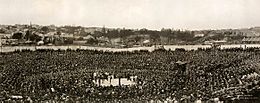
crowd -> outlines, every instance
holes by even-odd
[[[113,52],[89,50],[65,50],[67,51],[60,50],[56,51],[50,50],[43,50],[31,51],[27,50],[1,54],[0,65],[0,99],[5,100],[10,99],[12,95],[21,95],[26,101],[29,98],[34,101],[39,101],[52,99],[55,100],[65,100],[69,99],[95,101],[104,101],[127,100],[131,99],[140,100],[162,100],[171,99],[182,100],[182,98],[188,98],[192,101],[199,99],[209,99],[211,98],[245,94],[250,91],[244,89],[249,89],[259,85],[259,76],[249,77],[245,77],[253,73],[257,75],[259,72],[260,62],[260,51],[250,50],[231,49],[225,50],[205,50],[201,49],[194,51],[188,51],[178,50],[174,51],[158,50],[151,52],[146,51],[122,52]],[[113,74],[114,76],[119,78],[133,76],[137,76],[136,85],[128,86],[114,86],[104,87],[96,85],[93,81],[95,79],[93,74],[98,73],[96,72]],[[216,92],[225,89],[234,87],[240,88],[235,93],[231,92],[226,92],[223,94]],[[181,67],[177,62],[179,61],[185,62]],[[184,67],[185,71],[180,70]]]

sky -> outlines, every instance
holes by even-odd
[[[130,28],[134,29],[141,28],[155,29],[159,30],[162,28],[187,29],[213,29],[236,28],[247,28],[256,26],[260,26],[260,0],[0,0],[0,24],[29,24],[31,21],[33,24],[48,25],[74,25],[94,27],[99,27],[103,26],[117,28]]]

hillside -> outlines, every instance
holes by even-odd
[[[7,39],[11,42],[7,43],[1,43],[6,45],[14,44],[18,45],[18,44],[25,44],[29,42],[33,44],[37,44],[40,41],[44,42],[45,45],[49,44],[60,45],[72,45],[70,44],[79,45],[110,46],[114,47],[117,46],[124,45],[128,47],[137,46],[148,46],[160,44],[167,45],[172,44],[176,45],[177,44],[202,44],[216,42],[220,41],[227,44],[239,44],[246,40],[243,38],[249,38],[249,43],[251,38],[258,38],[260,35],[260,27],[247,28],[237,29],[231,29],[209,30],[192,30],[170,29],[164,28],[160,30],[138,29],[115,28],[97,27],[68,26],[60,26],[58,27],[53,25],[49,26],[33,25],[6,25],[0,27],[0,34],[4,34],[0,37],[6,39]],[[19,43],[17,44],[9,40],[11,39],[18,39]],[[255,43],[259,41],[254,41]],[[253,40],[259,40],[255,39]]]

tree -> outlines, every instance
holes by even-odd
[[[193,35],[190,31],[177,31],[176,33],[177,39],[184,41],[192,41],[194,37],[194,33]]]
[[[148,33],[148,29],[144,28],[142,29],[140,29],[139,32],[141,34],[147,34]]]
[[[215,35],[209,38],[209,39],[218,40],[223,40],[225,38],[224,34],[215,34]]]
[[[106,35],[108,38],[116,38],[120,36],[120,34],[118,30],[112,29],[114,30],[109,30]]]
[[[172,34],[173,34],[171,29],[166,29],[162,28],[160,32],[161,36],[164,36],[170,38],[168,37],[172,36]]]
[[[137,36],[134,38],[135,42],[138,42],[142,40],[143,38],[139,36]]]
[[[1,28],[0,29],[0,33],[5,33],[5,30]]]
[[[100,37],[105,35],[100,31],[94,31],[94,34],[92,34],[96,37]],[[87,35],[89,35],[88,33]],[[90,35],[91,35],[91,34],[90,33]]]
[[[34,34],[33,34],[29,36],[29,39],[32,41],[36,41],[37,42],[42,40],[42,37],[38,35]]]
[[[150,37],[153,42],[157,42],[161,41],[160,36],[158,33],[153,33],[155,34],[150,34]]]
[[[97,44],[98,42],[96,39],[92,38],[88,40],[87,40],[86,44]]]
[[[73,44],[73,38],[67,38],[64,40],[64,44]]]
[[[58,31],[55,33],[60,36],[62,34],[60,33],[62,32]]]
[[[35,35],[35,41],[37,42],[42,40],[42,37],[38,35]]]
[[[42,27],[41,29],[45,34],[49,32],[49,28],[46,26]]]
[[[136,34],[131,30],[129,29],[124,29],[119,32],[119,37],[125,37]]]
[[[14,39],[22,39],[23,35],[22,33],[18,32],[16,33],[14,33],[12,37]]]
[[[25,35],[25,39],[28,40],[29,40],[29,39],[31,35],[31,34],[30,30],[27,30]]]

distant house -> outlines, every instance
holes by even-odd
[[[147,39],[148,40],[144,40],[142,43],[144,44],[141,45],[146,46],[151,46],[151,41]]]
[[[38,33],[34,33],[37,35],[41,37],[44,37],[44,34]]]
[[[50,32],[44,35],[53,36],[57,34],[58,33],[54,32]]]
[[[195,34],[194,37],[204,37],[206,35],[204,34]]]
[[[122,44],[122,39],[120,38],[112,38],[111,40],[110,38],[110,43],[113,45],[117,45]]]
[[[85,45],[86,43],[86,41],[84,40],[77,40],[72,42],[74,43],[72,44],[79,45]]]
[[[43,40],[45,44],[52,43],[53,43],[55,38],[56,32],[50,32],[46,34],[43,34]]]
[[[38,44],[36,45],[44,45],[44,41],[40,41],[36,43]]]
[[[2,46],[4,42],[6,42],[4,39],[3,41],[0,35],[0,46]]]
[[[1,45],[18,45],[18,39],[0,39],[1,41]]]
[[[75,36],[73,34],[69,34],[63,33],[59,36],[65,38],[73,38]]]
[[[63,38],[55,37],[54,36],[53,43],[55,45],[60,45],[64,44],[64,39]]]
[[[109,38],[107,37],[102,36],[96,39],[100,42],[109,42]]]
[[[218,34],[211,33],[209,34],[207,34],[207,36],[212,37]]]
[[[102,36],[97,38],[98,44],[99,46],[103,46],[108,44],[109,42],[109,38],[107,37]]]
[[[150,40],[144,40],[143,43],[145,44],[150,43]]]
[[[11,38],[13,36],[11,34],[1,33],[0,32],[0,37],[3,38]]]
[[[248,38],[243,38],[242,41],[244,43],[250,43],[248,44],[255,43],[260,43],[260,37],[246,37]]]
[[[211,41],[205,41],[204,44],[211,44],[209,45],[214,44],[224,44],[228,41],[224,40],[213,40]]]
[[[102,31],[102,28],[92,27],[88,28],[86,28],[83,30],[87,33],[95,34],[93,33],[96,31]]]
[[[250,37],[255,37],[260,36],[260,33],[253,30],[247,29],[241,29],[240,32],[242,33],[239,33],[243,36]]]
[[[88,36],[83,37],[84,40],[95,39],[95,37],[91,35],[86,35]]]
[[[218,41],[213,41],[213,43],[218,44],[223,44],[227,42],[226,40],[216,40]]]

